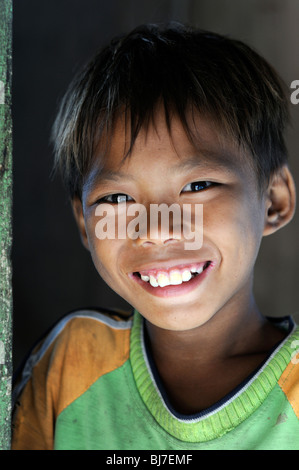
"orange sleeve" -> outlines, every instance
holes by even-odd
[[[12,450],[49,450],[53,449],[53,434],[55,417],[51,394],[47,387],[47,371],[49,364],[49,360],[51,356],[50,350],[48,355],[38,364],[37,369],[32,375],[21,394],[18,398],[13,411],[12,432]]]
[[[285,394],[295,413],[299,420],[299,363],[291,363],[287,367],[281,376],[278,382],[279,385]]]
[[[71,319],[50,345],[46,349],[33,368],[30,378],[18,399],[13,416],[12,450],[49,450],[54,448],[54,439],[55,423],[58,416],[64,409],[87,390],[100,376],[109,372],[122,365],[129,358],[129,347],[130,329],[116,329],[98,320],[75,317]]]

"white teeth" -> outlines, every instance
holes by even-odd
[[[150,277],[149,281],[153,288],[154,287],[158,287],[158,285],[159,285],[154,276],[150,276]]]
[[[182,275],[182,280],[185,282],[189,281],[192,277],[192,275],[190,271],[187,270],[183,272]]]
[[[171,286],[172,285],[177,285],[182,284],[183,280],[182,278],[182,274],[178,271],[171,271],[169,277]]]
[[[174,270],[170,270],[169,274],[166,272],[160,272],[157,276],[151,275],[153,274],[147,275],[141,275],[141,279],[145,282],[149,282],[152,287],[164,287],[170,285],[179,285],[184,282],[188,282],[193,276],[193,274],[197,273],[199,274],[203,272],[204,266],[198,268],[193,267],[189,269],[185,269],[184,271]]]
[[[158,275],[157,280],[158,284],[160,287],[164,287],[170,284],[170,281],[168,276],[169,275],[165,274],[162,273]]]

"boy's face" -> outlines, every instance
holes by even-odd
[[[179,120],[173,118],[171,138],[162,114],[157,116],[155,126],[150,126],[147,132],[142,130],[139,134],[130,157],[123,160],[126,138],[123,124],[120,120],[115,130],[103,170],[99,172],[96,161],[85,182],[82,197],[83,212],[79,216],[78,202],[75,210],[84,242],[91,253],[96,269],[109,286],[134,307],[151,323],[161,328],[173,330],[188,330],[202,325],[217,313],[227,309],[237,312],[241,309],[249,308],[251,296],[253,269],[263,234],[268,206],[266,193],[261,196],[258,190],[256,176],[250,164],[250,158],[232,145],[225,144],[215,126],[200,117],[197,122],[201,142],[195,147],[191,144]],[[202,245],[194,250],[186,250],[184,232],[177,227],[170,234],[159,224],[157,239],[147,232],[135,240],[131,237],[98,240],[96,229],[101,217],[97,214],[102,202],[112,202],[116,217],[134,203],[142,204],[149,215],[151,204],[176,204],[183,209],[183,204],[190,204],[194,218],[196,205],[203,207],[203,225],[196,228],[203,231]],[[178,284],[155,287],[145,280],[151,276],[151,282],[179,282]],[[118,198],[121,202],[117,203],[117,194],[126,195]]]

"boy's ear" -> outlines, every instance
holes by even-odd
[[[88,238],[87,237],[85,226],[82,203],[80,199],[76,196],[72,201],[72,207],[75,219],[77,223],[77,225],[79,229],[80,237],[83,244],[86,249],[89,250]]]
[[[265,217],[265,225],[263,235],[266,236],[272,234],[292,220],[295,211],[296,201],[296,193],[294,181],[291,173],[287,165],[285,165],[273,175],[267,190],[266,203],[267,211]]]

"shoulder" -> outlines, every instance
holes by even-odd
[[[132,324],[132,317],[122,317],[114,311],[92,310],[79,310],[71,313],[65,316],[52,328],[43,341],[39,350],[39,355],[42,356],[47,349],[51,346],[53,342],[64,345],[64,347],[78,349],[82,352],[85,347],[91,352],[91,347],[102,350],[104,345],[109,347],[115,341],[119,338],[128,337]]]
[[[54,401],[58,402],[62,390],[67,391],[67,396],[62,397],[63,407],[84,391],[101,376],[121,366],[129,358],[130,340],[130,334],[132,323],[132,317],[123,317],[115,311],[89,309],[87,310],[78,310],[68,314],[59,320],[50,330],[32,351],[26,361],[14,392],[14,396],[18,396],[28,382],[34,378],[35,383],[39,383],[41,387],[50,387]]]
[[[286,346],[285,351],[288,356],[288,363],[286,367],[282,373],[279,379],[278,383],[292,407],[297,417],[299,418],[299,326],[297,326],[292,334],[289,339]]]

